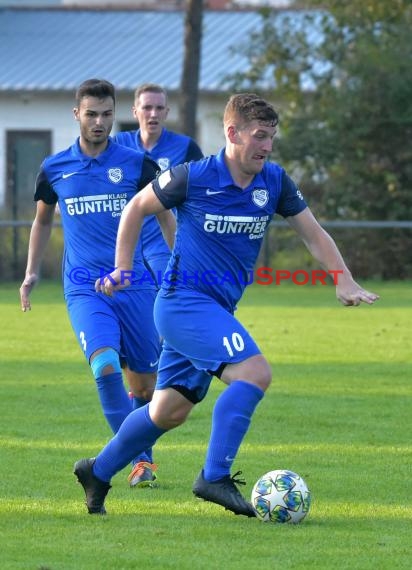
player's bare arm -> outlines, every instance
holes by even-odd
[[[345,263],[339,250],[331,236],[322,228],[313,215],[309,208],[307,208],[298,214],[287,219],[292,228],[297,232],[314,258],[318,260],[321,265],[325,270],[339,272],[335,273],[336,277],[336,296],[341,303],[346,306],[357,306],[362,302],[369,304],[373,303],[380,297],[376,294],[368,291],[361,287],[353,278],[348,268]]]
[[[122,279],[122,275],[131,270],[133,265],[132,261],[137,242],[140,236],[143,221],[145,216],[162,213],[165,209],[157,197],[153,190],[152,184],[149,184],[134,197],[125,207],[122,213],[117,234],[115,264],[116,269],[107,277],[103,281],[100,279],[96,280],[95,289],[98,293],[100,291],[109,296],[115,291],[125,288],[130,284],[130,281]]]
[[[23,312],[31,310],[30,294],[34,286],[38,282],[41,262],[48,242],[51,234],[55,209],[55,205],[51,205],[47,204],[40,199],[37,203],[36,217],[33,222],[30,235],[28,254],[28,259],[26,268],[25,277],[19,290],[20,294],[21,308]]]
[[[157,218],[164,238],[170,250],[172,250],[174,245],[174,241],[176,229],[176,219],[174,215],[171,210],[166,210],[157,214]]]

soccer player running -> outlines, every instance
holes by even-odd
[[[228,386],[214,403],[211,432],[204,464],[193,486],[193,493],[204,500],[216,503],[237,514],[255,517],[253,507],[240,493],[236,484],[242,482],[231,474],[231,467],[249,427],[253,413],[271,382],[271,369],[252,337],[233,314],[247,282],[245,278],[253,269],[265,231],[274,213],[284,216],[301,238],[311,253],[325,269],[341,271],[336,288],[337,298],[345,305],[372,304],[379,296],[365,290],[355,282],[334,241],[315,219],[297,186],[280,166],[268,161],[279,117],[272,106],[256,94],[232,95],[224,111],[225,148],[216,156],[172,168],[162,174],[134,198],[123,211],[116,246],[116,270],[103,283],[96,281],[96,288],[109,296],[123,287],[122,272],[130,269],[132,256],[144,217],[176,206],[178,228],[173,252],[169,263],[170,279],[164,279],[155,303],[155,322],[165,341],[160,360],[156,389],[149,405],[130,414],[112,439],[95,458],[78,460],[73,469],[84,489],[89,513],[105,513],[104,503],[112,477],[140,451],[154,444],[160,436],[184,422],[195,405],[206,396],[213,375],[219,378]]]
[[[153,317],[153,305],[157,290],[155,280],[143,278],[148,273],[143,261],[140,244],[133,251],[131,268],[142,281],[139,285],[135,284],[112,299],[96,293],[94,285],[96,280],[113,270],[116,238],[121,213],[126,204],[155,177],[159,170],[158,165],[143,153],[116,144],[110,138],[115,112],[115,90],[112,84],[104,80],[91,79],[82,83],[77,90],[74,116],[80,127],[80,136],[71,147],[45,159],[36,180],[35,199],[38,207],[30,235],[27,266],[24,280],[20,288],[21,306],[23,311],[31,310],[30,294],[39,277],[41,263],[51,232],[56,205],[58,202],[64,233],[63,286],[68,314],[77,339],[92,369],[103,412],[114,434],[133,408],[123,382],[122,365],[135,393],[146,400],[150,400],[155,385],[157,365],[160,354],[160,343]],[[173,214],[168,212],[166,218],[162,212],[158,217],[172,248],[176,222]],[[152,485],[153,477],[151,473],[140,481],[141,486]],[[148,456],[143,449],[140,458],[146,460]]]
[[[144,152],[158,164],[159,168],[163,171],[182,163],[203,158],[203,153],[195,141],[188,136],[171,131],[164,126],[169,112],[167,92],[162,86],[154,83],[145,83],[136,88],[134,95],[133,115],[140,127],[136,130],[118,132],[113,139],[120,144]],[[155,215],[145,218],[140,239],[144,260],[159,286],[165,272],[170,255],[170,247],[166,244]],[[139,484],[142,479],[150,479],[150,474],[156,466],[150,453],[146,461],[138,460],[129,475],[129,482],[131,486]],[[131,389],[133,409],[137,409],[148,402],[135,393]]]

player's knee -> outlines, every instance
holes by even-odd
[[[170,430],[182,425],[188,417],[193,406],[192,405],[186,406],[159,406],[157,402],[152,401],[149,408],[150,410],[150,415],[154,423],[159,427],[163,429]]]
[[[255,383],[256,385],[264,391],[266,391],[270,385],[271,384],[272,376],[270,369],[266,372],[268,373],[263,373],[256,378]]]
[[[259,366],[257,370],[256,384],[264,391],[266,391],[270,385],[272,380],[272,371],[270,365],[263,357],[259,363]]]
[[[266,391],[269,386],[271,382],[272,377],[272,373],[271,368],[265,358],[259,356],[254,362],[249,364],[248,370],[249,374],[249,380],[254,384],[258,386],[261,390]],[[253,365],[251,370],[250,364],[254,364]]]
[[[152,387],[144,386],[146,387],[132,387],[131,392],[132,396],[142,400],[144,400],[148,402],[152,400],[153,395],[154,391],[154,386]]]
[[[170,430],[175,428],[183,424],[187,418],[188,413],[185,413],[181,410],[176,410],[166,416],[162,415],[156,416],[152,418],[155,424],[159,427],[163,429]]]
[[[127,379],[130,387],[130,390],[133,396],[139,399],[147,401],[151,401],[153,396],[154,391],[156,382],[156,373],[140,373],[127,369],[126,372]]]
[[[226,366],[221,377],[222,380],[228,384],[236,380],[242,380],[258,386],[261,390],[266,391],[271,382],[272,376],[271,368],[265,358],[261,355],[257,355],[244,360],[244,361]]]
[[[116,373],[121,373],[121,369],[119,356],[117,352],[111,348],[107,348],[102,351],[92,358],[90,365],[95,379],[109,374]]]
[[[248,382],[260,388],[264,393],[270,385],[272,378],[270,368],[266,371],[262,370],[258,371],[254,374],[244,378],[244,381]]]
[[[181,408],[181,409],[176,410],[170,415],[169,420],[173,425],[173,427],[176,427],[182,425],[186,420],[190,412],[190,410],[185,408]]]

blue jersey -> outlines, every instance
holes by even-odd
[[[63,277],[65,293],[83,290],[94,290],[95,280],[112,270],[114,266],[116,237],[121,214],[125,206],[136,193],[153,179],[159,170],[157,164],[140,152],[120,146],[109,139],[107,148],[96,158],[83,154],[78,140],[69,148],[44,160],[37,178],[36,185],[35,200],[42,200],[48,204],[58,203],[64,232],[65,251],[63,261]],[[136,275],[147,274],[139,243],[134,254],[133,269]],[[148,278],[134,288],[154,288],[156,284]]]
[[[162,171],[182,163],[201,159],[204,155],[194,140],[185,135],[176,133],[163,128],[162,132],[155,146],[148,152],[141,143],[140,130],[123,132],[120,132],[115,135],[115,139],[119,144],[145,152],[151,158],[157,163]],[[170,251],[164,239],[155,216],[150,216],[145,219],[141,236],[141,241],[143,248],[143,253],[149,264],[153,258],[159,255],[165,255],[170,256]]]
[[[239,188],[234,182],[224,160],[224,149],[216,156],[212,156],[199,161],[181,165],[161,174],[153,184],[156,195],[166,208],[176,207],[178,224],[175,245],[162,285],[163,292],[181,289],[194,289],[211,297],[232,313],[253,272],[265,231],[269,226],[272,216],[276,213],[284,217],[293,216],[304,210],[307,206],[300,191],[281,167],[268,161],[246,189]]]

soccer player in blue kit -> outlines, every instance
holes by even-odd
[[[217,399],[213,411],[211,432],[204,464],[193,486],[193,493],[204,500],[216,503],[237,514],[254,517],[256,513],[237,488],[239,472],[231,476],[231,467],[249,427],[253,413],[271,382],[271,369],[252,337],[233,314],[247,282],[246,276],[253,269],[265,231],[274,213],[282,215],[296,231],[312,254],[326,270],[341,271],[336,287],[337,298],[345,305],[372,304],[379,296],[365,290],[355,282],[334,241],[315,219],[297,186],[280,166],[268,161],[278,121],[277,113],[269,103],[255,94],[234,94],[228,101],[224,114],[225,147],[218,155],[175,167],[163,173],[134,198],[123,211],[116,246],[116,269],[104,282],[96,281],[96,288],[109,296],[126,285],[121,275],[132,267],[132,256],[144,216],[175,207],[177,211],[177,231],[174,248],[168,267],[170,278],[165,277],[155,303],[155,323],[165,340],[160,359],[156,388],[150,404],[131,413],[111,440],[95,458],[78,460],[75,464],[74,471],[85,492],[88,513],[105,513],[104,503],[113,476],[127,465],[138,451],[154,444],[160,436],[184,422],[195,405],[205,397],[213,375],[221,379],[227,386]]]
[[[139,286],[132,286],[113,299],[96,294],[94,282],[113,269],[117,231],[122,210],[138,191],[155,178],[159,170],[158,165],[143,153],[116,144],[108,137],[113,126],[115,107],[115,90],[112,84],[104,80],[91,79],[82,83],[77,91],[74,115],[80,126],[80,136],[71,147],[45,159],[37,177],[35,195],[37,209],[30,236],[27,267],[24,280],[20,289],[22,311],[30,310],[30,292],[39,279],[40,265],[51,233],[56,204],[59,205],[64,234],[63,285],[68,314],[77,339],[92,369],[104,415],[114,434],[132,409],[132,404],[124,386],[121,366],[125,365],[125,371],[129,384],[146,400],[150,400],[155,385],[157,365],[160,353],[160,343],[153,317],[153,305],[157,289],[155,281],[148,279]],[[171,248],[174,239],[175,221],[173,214],[169,211],[166,219],[161,212],[159,218]],[[133,252],[132,268],[140,275],[147,274],[139,244]],[[141,482],[143,486],[152,484],[152,473]],[[149,455],[143,450],[137,459],[148,461]]]
[[[188,136],[168,130],[164,125],[169,112],[167,92],[162,86],[154,83],[145,83],[136,88],[134,95],[133,115],[140,127],[136,130],[118,132],[113,138],[118,143],[145,153],[156,162],[162,171],[182,163],[202,158],[203,154],[196,142]],[[166,243],[155,216],[149,216],[145,218],[140,239],[144,260],[159,285],[165,272],[170,255],[170,248]],[[147,479],[155,466],[151,457],[149,462],[137,461],[129,476],[130,485],[140,484],[142,477]],[[148,402],[135,394],[131,390],[133,409],[139,408]]]
[[[191,138],[185,135],[168,130],[164,125],[169,112],[167,93],[162,86],[152,83],[144,83],[135,90],[132,112],[139,125],[138,130],[118,132],[113,138],[118,143],[144,152],[157,163],[162,172],[182,163],[203,158],[203,154],[197,143]],[[140,239],[144,258],[153,272],[156,279],[160,283],[170,257],[170,250],[164,240],[155,216],[147,216],[144,221],[143,231]]]

